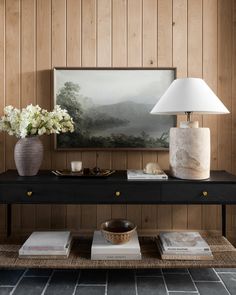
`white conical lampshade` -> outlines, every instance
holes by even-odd
[[[220,100],[203,80],[199,78],[185,78],[174,80],[167,90],[161,97],[152,110],[150,114],[164,114],[168,115],[173,114],[182,114],[187,112],[191,112],[203,114],[225,114],[229,113],[229,111]]]

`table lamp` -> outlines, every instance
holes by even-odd
[[[198,128],[198,121],[191,121],[191,117],[192,113],[203,114],[226,114],[230,112],[228,110],[220,100],[203,80],[199,78],[184,78],[174,80],[165,93],[161,96],[159,100],[151,111],[151,114],[167,115],[180,114],[184,114],[188,117],[186,122],[180,122],[180,128],[170,128],[169,145],[170,169],[171,174],[175,177],[183,179],[189,179],[198,180],[210,178],[210,132],[209,128]]]

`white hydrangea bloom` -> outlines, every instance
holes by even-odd
[[[20,110],[10,105],[4,108],[4,115],[0,119],[0,131],[4,131],[11,135],[15,135],[16,137],[23,138],[29,136],[34,136],[38,135],[58,133],[63,132],[74,132],[74,125],[73,120],[68,113],[67,110],[61,109],[61,106],[56,105],[53,111],[49,112],[37,105],[35,106],[31,104]]]

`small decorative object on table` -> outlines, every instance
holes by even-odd
[[[14,155],[16,167],[20,176],[33,176],[37,174],[42,162],[43,156],[43,146],[39,138],[40,135],[47,134],[70,132],[74,132],[74,126],[73,121],[67,111],[62,109],[57,105],[52,112],[48,112],[47,110],[41,109],[38,105],[34,106],[31,104],[21,110],[13,107],[14,106],[8,106],[4,108],[4,114],[0,120],[0,131],[5,131],[10,135],[14,135],[19,139],[15,146]]]
[[[168,179],[168,175],[162,170],[158,164],[159,163],[147,163],[146,167],[142,170],[137,170],[131,169],[127,170],[127,179],[130,180],[159,180]]]
[[[116,172],[114,171],[116,170],[100,169],[96,167],[92,169],[88,168],[84,168],[80,171],[76,171],[64,170],[53,170],[52,173],[57,176],[64,177],[72,177],[91,178],[102,178],[107,177]]]
[[[111,219],[101,224],[101,230],[106,240],[113,244],[121,244],[125,243],[129,241],[132,235],[136,230],[136,226],[133,222],[123,219]]]

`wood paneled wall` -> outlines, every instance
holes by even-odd
[[[177,77],[203,77],[231,111],[229,116],[197,116],[200,124],[211,128],[212,153],[212,169],[224,169],[236,173],[236,134],[235,130],[236,114],[236,76],[235,63],[236,49],[235,0],[0,0],[0,112],[5,105],[11,104],[18,107],[22,107],[30,103],[36,103],[49,110],[52,106],[50,71],[53,66],[120,67],[177,67]],[[90,232],[105,219],[113,217],[126,217],[136,222],[140,230],[145,233],[160,229],[193,229],[220,230],[220,210],[219,206],[180,205],[176,206],[102,205],[14,205],[13,230],[15,234],[23,234],[36,229],[57,229],[68,228],[78,232]],[[142,168],[149,161],[158,161],[164,169],[168,168],[168,153],[162,152],[76,152],[54,152],[52,138],[44,136],[43,141],[45,149],[43,168],[48,169],[69,167],[71,160],[82,159],[84,166],[119,169]],[[0,133],[0,171],[14,167],[13,152],[15,138]],[[228,234],[231,235],[236,226],[235,211],[233,206],[228,208]],[[0,206],[0,232],[4,236],[6,214],[4,206]]]

